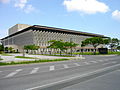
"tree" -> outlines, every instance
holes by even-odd
[[[28,53],[30,49],[29,46],[30,45],[26,45],[24,46],[24,50],[27,50],[26,54],[27,53]]]
[[[29,46],[31,50],[38,50],[39,48],[40,47],[35,45],[31,45]]]
[[[2,45],[0,45],[0,51],[4,51],[4,46]]]
[[[35,50],[38,50],[39,48],[39,46],[34,45],[30,45],[31,50],[34,51],[34,55],[35,54]]]
[[[77,44],[73,42],[64,42],[64,46],[67,48],[75,47],[79,44]]]
[[[120,50],[120,46],[117,46],[117,49]]]
[[[9,53],[8,52],[8,47],[5,47],[5,52]]]
[[[120,40],[116,39],[118,38],[113,38],[111,39],[110,37],[109,41],[109,45],[111,49],[112,52],[113,50],[113,48],[118,48],[116,47],[120,44]]]
[[[39,48],[39,46],[37,46],[33,44],[34,45],[26,45],[25,44],[24,49],[28,51],[27,52],[30,50],[38,50]]]
[[[109,42],[109,40],[108,39],[104,39],[100,37],[91,37],[93,38],[88,38],[83,41],[82,42],[81,47],[88,45],[92,45],[94,48],[94,54],[96,54],[96,47],[100,45],[101,44],[108,44]]]
[[[61,56],[61,51],[67,50],[66,49],[64,46],[64,42],[63,44],[62,40],[56,41],[58,40],[51,40],[47,42],[52,44],[49,44],[51,45],[46,48],[60,49],[60,54]]]
[[[0,54],[3,53],[4,49],[4,46],[2,45],[0,45]]]
[[[60,54],[61,56],[61,51],[63,51],[63,52],[68,49],[73,47],[77,47],[75,46],[79,45],[72,42],[64,42],[61,40],[56,41],[58,40],[51,40],[47,42],[51,43],[50,46],[46,47],[49,48],[60,49]]]
[[[73,42],[64,42],[64,45],[66,49],[70,48],[71,50],[71,57],[72,55],[72,48],[77,46],[79,45]]]
[[[12,53],[14,48],[10,47],[8,47],[8,51],[11,53]]]

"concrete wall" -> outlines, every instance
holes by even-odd
[[[23,24],[17,24],[13,26],[14,27],[9,28],[8,33],[10,35],[15,33],[26,28],[30,26],[31,25]]]
[[[34,30],[33,33],[34,37],[33,38],[35,44],[41,47],[38,51],[38,54],[47,54],[48,53],[49,55],[50,51],[52,53],[56,52],[56,53],[60,51],[61,50],[55,49],[45,48],[51,44],[47,42],[51,40],[62,40],[66,42],[70,42],[71,41],[75,43],[79,44],[77,47],[72,49],[75,53],[77,50],[81,50],[83,48],[80,48],[81,44],[81,42],[87,38],[90,38],[90,36],[86,36],[80,35],[71,34],[59,32],[55,32],[44,30]],[[89,49],[87,48],[93,49],[93,47],[91,46],[87,46],[87,47],[84,48],[87,49],[85,48]],[[70,52],[70,50],[67,51]]]
[[[66,42],[74,41],[72,42],[79,44],[79,48],[81,44],[81,41],[85,40],[87,38],[91,38],[89,36],[85,36],[72,34],[65,33],[55,32],[43,31],[39,30],[35,30],[34,32],[33,30],[34,37],[34,41],[36,45],[42,46],[46,46],[51,45],[47,42],[50,40],[62,40]]]
[[[3,43],[5,47],[13,47],[16,51],[18,48],[19,52],[21,52],[24,45],[27,45],[34,44],[33,39],[33,31],[31,30],[24,32],[13,36],[3,40],[2,43]]]

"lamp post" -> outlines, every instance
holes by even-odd
[[[25,57],[24,47],[24,45],[22,49],[23,51],[23,57]]]
[[[72,57],[72,45],[70,48],[70,53]],[[72,38],[70,38],[70,43],[72,43]]]

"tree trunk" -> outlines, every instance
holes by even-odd
[[[65,53],[66,53],[67,56],[67,49]]]
[[[60,57],[61,55],[61,49],[60,51]]]
[[[94,47],[94,55],[96,55],[96,47]]]
[[[111,52],[113,52],[113,47],[111,47]]]
[[[25,53],[23,48],[23,57],[25,57]]]
[[[71,51],[70,54],[71,52],[71,57],[72,55],[72,47],[70,47]]]
[[[0,54],[0,59],[2,59],[1,56]]]

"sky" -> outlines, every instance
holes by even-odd
[[[79,31],[87,32],[92,33],[101,34],[112,38],[116,38],[120,39],[120,0],[0,0],[0,38],[2,38],[8,35],[8,29],[14,25],[17,24],[23,24],[36,25],[40,25],[54,27],[68,29]]]

